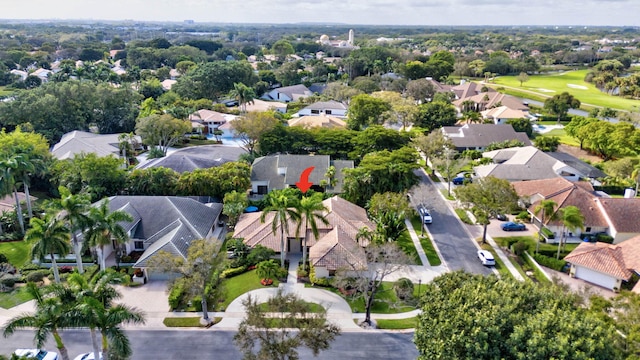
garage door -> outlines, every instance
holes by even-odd
[[[617,279],[607,275],[592,270],[581,266],[576,266],[576,278],[582,279],[591,283],[604,287],[608,289],[613,289],[617,282]]]

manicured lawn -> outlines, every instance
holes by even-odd
[[[412,317],[405,319],[382,319],[376,320],[377,326],[380,329],[411,329],[416,327],[418,319],[417,317]]]
[[[584,79],[589,70],[576,70],[559,73],[539,75],[529,75],[529,81],[523,83],[522,88],[515,76],[501,76],[495,79],[491,87],[496,87],[505,86],[512,87],[514,91],[522,91],[525,97],[532,97],[524,91],[535,93],[542,99],[564,92],[568,92],[585,104],[616,109],[631,110],[632,107],[640,105],[640,101],[613,96],[600,91],[592,84],[584,82]]]
[[[0,253],[4,254],[12,265],[19,268],[28,263],[30,259],[31,243],[23,241],[17,241],[13,242],[0,242]]]
[[[448,190],[446,189],[440,189],[440,191],[446,199],[452,201],[456,199],[453,196],[454,192],[452,186],[451,191],[451,195],[448,194]]]
[[[509,237],[498,237],[493,239],[502,247],[507,247],[511,244],[521,241],[525,242],[528,250],[530,254],[535,254],[537,239],[532,236],[511,236]],[[539,245],[539,252],[545,254],[554,254],[554,258],[557,251],[557,244],[553,244],[541,242]],[[560,254],[562,258],[568,254],[576,248],[580,244],[574,243],[570,243],[568,244],[564,244],[562,250]]]
[[[320,313],[324,309],[320,304],[303,301],[307,305],[308,312],[313,313]],[[277,310],[273,309],[270,308],[268,303],[261,303],[263,304],[259,304],[259,307],[262,311],[267,312],[278,312]]]
[[[13,291],[4,293],[0,293],[0,307],[5,308],[3,309],[8,309],[23,303],[32,299],[28,293],[26,292],[26,288],[23,286],[19,287],[16,287]]]
[[[372,313],[378,313],[387,314],[400,313],[414,310],[416,308],[408,304],[404,303],[398,299],[393,288],[393,282],[383,282],[378,291],[372,306]],[[346,297],[346,299],[354,313],[365,313],[365,306],[364,299],[361,297]],[[335,290],[336,293],[340,294],[336,288]],[[415,288],[417,289],[417,284],[415,284]]]
[[[563,129],[554,129],[552,130],[542,134],[538,134],[535,136],[546,137],[550,137],[555,136],[559,138],[560,142],[560,143],[568,145],[573,146],[579,147],[580,145],[579,141],[578,141],[574,138],[566,134],[565,130]]]
[[[200,323],[201,317],[167,317],[163,319],[163,324],[168,327],[204,327]],[[220,322],[222,318],[218,317],[213,319],[213,324]]]
[[[460,208],[456,208],[455,211],[456,213],[463,223],[473,225],[473,223],[469,217],[467,213],[464,209]]]
[[[412,265],[422,265],[420,258],[414,244],[408,231],[406,229],[396,241],[397,244],[409,258],[412,262]]]
[[[420,238],[420,242],[422,247],[429,262],[429,265],[433,266],[437,266],[441,265],[441,260],[438,255],[436,251],[430,238],[425,236]]]
[[[256,270],[252,270],[240,275],[224,280],[223,283],[226,293],[224,301],[218,304],[215,308],[216,311],[224,311],[231,302],[239,296],[249,291],[265,287],[260,284],[260,279],[256,274]],[[274,279],[273,287],[277,287],[279,283],[278,279]]]
[[[441,265],[441,261],[436,251],[430,238],[426,236],[426,231],[424,236],[422,235],[420,218],[416,215],[411,218],[411,222],[414,229],[419,237],[421,245],[429,262],[429,266],[436,266]]]

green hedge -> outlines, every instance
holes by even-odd
[[[184,296],[184,288],[182,284],[183,283],[178,282],[177,281],[171,289],[168,298],[168,302],[171,309],[173,310],[177,309],[180,305]]]
[[[241,266],[234,268],[230,268],[223,270],[221,274],[221,278],[230,278],[244,273],[248,270],[246,266]]]
[[[549,229],[545,227],[543,227],[541,231],[544,236],[548,239],[553,239],[555,238],[555,234]]]
[[[559,260],[554,257],[551,257],[543,255],[539,253],[540,254],[533,254],[533,258],[535,259],[537,263],[541,265],[552,269],[558,271],[562,271],[567,262],[563,260]]]

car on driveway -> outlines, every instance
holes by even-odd
[[[495,260],[492,254],[492,253],[487,250],[478,250],[477,255],[483,265],[488,266],[495,266]]]
[[[422,204],[418,206],[418,211],[419,213],[423,223],[426,224],[431,224],[433,219],[432,218],[432,217],[428,210],[424,204]]]
[[[525,224],[521,223],[513,222],[508,222],[501,224],[501,229],[504,231],[524,231],[527,229],[526,228]]]
[[[452,183],[455,185],[461,185],[472,182],[471,178],[460,176],[456,176],[458,177],[453,178]]]
[[[507,221],[508,219],[507,215],[503,214],[497,214],[496,217],[497,220],[502,221]]]

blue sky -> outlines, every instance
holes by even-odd
[[[191,19],[200,22],[255,23],[338,22],[348,24],[448,25],[628,25],[640,26],[640,0],[278,0],[272,1],[256,0],[60,0],[56,2],[41,0],[1,0],[0,5],[0,19],[90,19],[119,20],[128,19],[150,21],[180,21]]]

